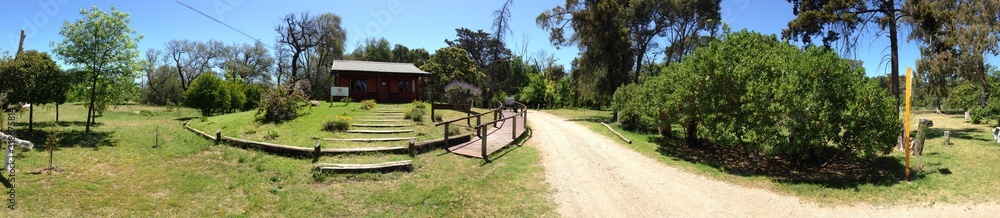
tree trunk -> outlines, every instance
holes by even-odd
[[[985,67],[980,62],[978,69],[979,74],[981,77],[980,82],[982,94],[981,93],[980,98],[981,102],[980,103],[982,107],[986,107],[989,93],[986,72]]]
[[[942,113],[941,97],[939,93],[936,97],[934,104],[935,104],[935,112],[938,114],[942,114],[943,112]]]
[[[98,72],[91,72],[93,73],[91,91],[92,91],[91,96],[88,112],[88,116],[85,129],[85,134],[89,135],[90,131],[91,124],[93,123],[93,118],[95,111],[96,92],[97,86]]]
[[[640,74],[642,66],[642,62],[644,57],[644,53],[639,53],[638,55],[637,53],[637,58],[635,72],[634,83],[639,83],[640,78]]]
[[[54,169],[53,166],[53,156],[55,144],[50,144],[48,145],[49,149],[49,170]]]
[[[29,109],[29,132],[32,132],[33,130],[33,110],[34,104],[30,104]]]
[[[688,122],[686,130],[686,140],[689,146],[696,147],[700,147],[700,145],[697,140],[697,123],[698,122],[693,119],[692,120]]]
[[[26,37],[26,34],[24,30],[22,29],[20,32],[20,39],[18,47],[17,53],[14,54],[21,54],[19,53],[23,52],[24,48],[24,41]]]
[[[896,105],[897,109],[901,105],[899,73],[898,47],[897,24],[897,20],[895,14],[895,0],[888,0],[886,6],[886,14],[890,21],[889,26],[888,24],[891,54],[891,73],[890,77],[892,93],[896,100]]]
[[[58,126],[59,118],[59,104],[56,104],[55,107],[56,110],[56,114],[55,121]]]

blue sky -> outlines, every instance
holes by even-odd
[[[444,39],[455,39],[455,29],[460,27],[489,30],[492,20],[492,12],[503,4],[503,0],[466,1],[458,0],[419,1],[415,0],[321,1],[290,0],[286,1],[218,0],[207,1],[181,0],[187,4],[234,27],[243,31],[267,44],[273,44],[276,37],[274,26],[284,14],[307,11],[314,14],[332,12],[342,17],[342,27],[348,31],[347,52],[351,51],[366,37],[383,37],[395,44],[402,44],[411,48],[424,48],[432,52],[446,46]],[[214,39],[229,43],[249,43],[253,40],[221,25],[171,0],[128,1],[124,0],[96,1],[62,0],[40,0],[36,1],[9,1],[0,11],[0,51],[16,51],[18,30],[23,28],[29,34],[25,48],[50,52],[49,42],[62,40],[58,33],[63,21],[80,19],[79,10],[94,5],[106,10],[112,5],[131,14],[132,27],[145,37],[138,45],[141,51],[151,48],[162,48],[164,43],[173,39],[186,39],[202,41]],[[567,66],[579,51],[574,47],[557,49],[548,42],[548,33],[535,26],[535,18],[540,13],[566,2],[562,0],[531,1],[515,0],[511,20],[512,33],[507,40],[513,50],[526,50],[527,55],[533,55],[542,50],[556,55],[561,63]],[[793,17],[790,3],[779,0],[758,1],[744,0],[724,0],[722,4],[723,20],[735,30],[747,29],[768,34],[778,34]],[[860,46],[856,57],[848,57],[862,60],[869,76],[886,75],[889,68],[880,62],[887,53],[888,41],[867,33],[867,37]],[[916,43],[901,41],[900,67],[904,73],[907,66],[914,66],[914,62],[919,56]],[[904,30],[901,37],[909,32]]]

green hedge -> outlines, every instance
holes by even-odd
[[[723,38],[698,49],[681,62],[665,68],[662,74],[644,78],[645,83],[622,86],[614,95],[614,106],[619,112],[621,125],[627,129],[645,131],[659,130],[664,136],[673,136],[669,125],[676,124],[682,125],[691,143],[703,138],[717,144],[741,147],[750,154],[784,155],[804,159],[808,159],[829,146],[865,158],[886,154],[892,148],[901,125],[892,100],[885,89],[879,88],[876,81],[865,77],[863,69],[828,49],[813,47],[804,50],[771,36],[745,31],[724,35]]]

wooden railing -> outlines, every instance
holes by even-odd
[[[501,122],[505,122],[507,120],[512,120],[512,139],[516,140],[518,136],[517,131],[517,118],[520,116],[525,125],[527,121],[526,113],[527,115],[527,106],[520,102],[516,102],[516,107],[520,107],[520,111],[513,116],[507,117],[502,117],[493,121],[485,123],[480,124],[475,127],[477,134],[480,138],[482,146],[481,149],[483,159],[487,162],[491,162],[488,156],[488,146],[487,142],[489,127],[492,124],[495,128],[497,123]]]
[[[444,125],[444,147],[446,150],[449,148],[450,126],[452,123],[457,122],[464,120],[468,120],[470,122],[469,124],[471,127],[471,119],[475,118],[478,121],[476,126],[480,126],[482,122],[482,116],[492,113],[494,116],[494,120],[498,119],[498,115],[499,116],[503,115],[499,112],[503,109],[503,104],[498,101],[493,100],[491,103],[496,106],[489,111],[478,114],[472,115],[447,121],[440,122],[435,124],[435,127]]]

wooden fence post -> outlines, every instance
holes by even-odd
[[[449,135],[450,129],[449,127],[450,123],[445,123],[444,126],[444,147],[446,151],[451,152],[449,148]]]
[[[510,120],[514,121],[512,123],[513,132],[512,130],[512,139],[516,139],[517,133],[517,118],[515,117]]]
[[[413,138],[411,138],[408,143],[408,148],[410,157],[413,158],[414,158],[416,154],[415,147],[415,142]]]
[[[215,145],[219,145],[220,144],[222,139],[221,130],[217,130],[216,135]]]
[[[482,142],[482,153],[483,159],[487,162],[489,162],[488,154],[487,141],[488,136],[487,135],[487,131],[485,127],[478,127],[480,128],[481,136],[480,138]]]
[[[314,158],[313,159],[313,163],[317,163],[321,155],[321,146],[319,141],[316,141],[314,145],[314,149],[313,154]]]

